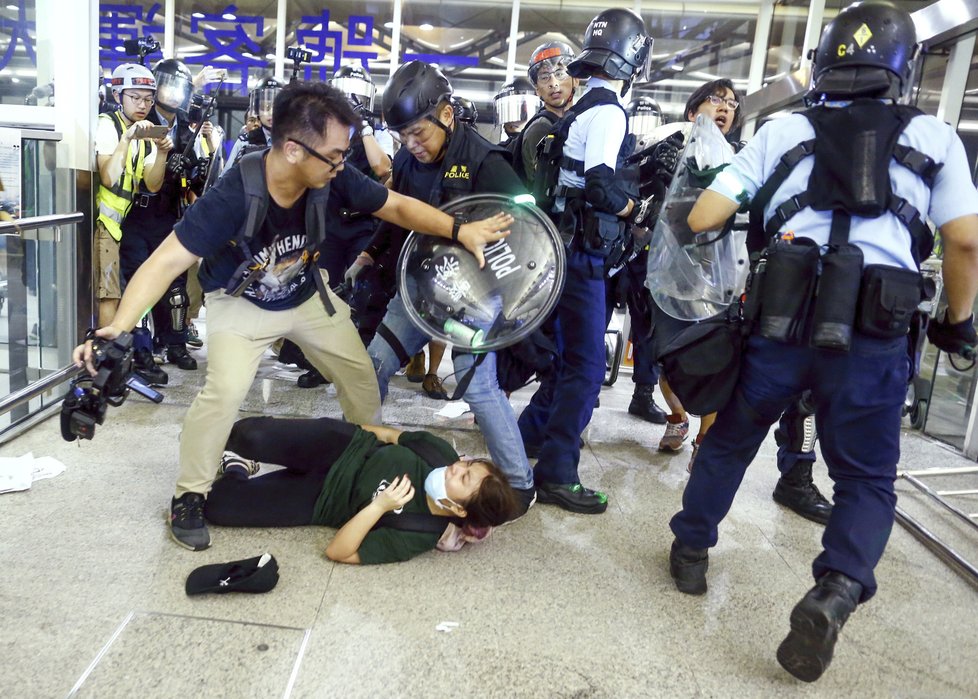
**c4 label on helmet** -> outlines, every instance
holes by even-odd
[[[873,33],[864,22],[856,31],[853,35],[853,37],[861,49],[872,37]]]

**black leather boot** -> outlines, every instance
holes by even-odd
[[[196,370],[198,367],[197,360],[190,355],[185,345],[169,345],[166,350],[166,358],[167,362],[175,364],[179,368],[183,370]]]
[[[815,485],[812,478],[812,468],[814,462],[806,459],[799,459],[791,469],[780,477],[773,492],[773,499],[778,503],[805,518],[824,525],[828,522],[832,509],[831,503],[823,496]]]
[[[329,383],[327,380],[318,370],[313,369],[299,376],[297,380],[297,386],[301,388],[314,388]]]
[[[706,593],[707,589],[706,575],[708,568],[708,549],[695,549],[684,545],[676,538],[671,546],[670,557],[670,573],[679,591],[691,595],[701,595]]]
[[[654,392],[655,386],[650,384],[636,384],[631,401],[628,407],[628,413],[634,415],[654,424],[665,424],[667,420],[667,415],[656,403],[654,399]]]
[[[863,589],[861,584],[841,573],[832,571],[822,576],[814,586],[793,609],[790,618],[791,630],[777,650],[777,661],[793,676],[807,682],[813,682],[821,676],[830,664],[839,632],[858,603]]]
[[[152,352],[144,349],[134,351],[133,362],[133,372],[141,378],[147,385],[154,386],[162,386],[168,384],[168,376],[166,372],[155,363]]]

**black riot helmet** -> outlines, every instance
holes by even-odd
[[[357,104],[366,107],[367,111],[372,111],[376,89],[369,72],[360,65],[343,65],[333,74],[328,83],[346,95]]]
[[[511,82],[504,84],[499,93],[493,98],[496,124],[521,123],[526,122],[539,109],[541,102],[536,90],[536,86],[526,77],[518,76]]]
[[[886,1],[872,0],[867,2],[858,2],[843,9],[825,28],[813,57],[812,92],[830,98],[888,95],[898,97],[909,91],[917,43],[915,27],[909,13]]]
[[[467,98],[459,96],[453,96],[452,102],[455,115],[458,120],[463,123],[474,125],[478,117],[478,111],[474,102]]]
[[[284,86],[280,81],[270,76],[261,79],[249,95],[249,110],[255,113],[264,127],[271,128],[274,100]]]
[[[538,46],[531,54],[528,66],[528,77],[536,85],[538,75],[542,68],[549,67],[554,71],[561,65],[567,66],[575,57],[575,50],[568,44],[561,41],[550,41]]]
[[[629,119],[629,132],[639,136],[650,134],[664,122],[662,111],[657,101],[649,97],[640,97],[631,101],[626,109]]]
[[[453,88],[447,78],[438,67],[421,61],[412,61],[404,64],[398,68],[385,87],[382,102],[383,117],[390,129],[397,131],[425,116],[430,116],[434,119],[433,114],[438,104],[451,98]]]
[[[597,72],[603,73],[613,80],[625,80],[624,94],[633,79],[646,83],[649,77],[652,40],[641,17],[631,10],[616,8],[603,11],[590,22],[585,33],[582,53],[568,65],[568,72],[575,78],[586,78]]]
[[[158,62],[153,71],[157,85],[156,104],[171,112],[186,111],[189,107],[191,96],[193,92],[193,80],[191,72],[184,62],[177,59],[165,59]]]

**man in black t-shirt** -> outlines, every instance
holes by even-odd
[[[241,238],[248,210],[240,167],[234,167],[190,209],[180,223],[130,280],[112,324],[96,331],[99,337],[111,339],[132,328],[145,310],[165,292],[173,279],[203,257],[199,278],[207,299],[209,356],[205,385],[186,414],[180,441],[180,471],[171,505],[170,534],[180,544],[195,551],[207,548],[211,542],[203,516],[203,505],[239,407],[252,383],[263,352],[280,337],[291,338],[305,353],[310,362],[334,383],[347,421],[376,424],[380,411],[380,398],[373,366],[350,318],[348,306],[314,278],[319,273],[305,226],[307,198],[329,186],[325,228],[341,225],[339,210],[353,207],[404,227],[448,238],[453,236],[453,218],[423,203],[392,192],[355,170],[343,167],[353,125],[359,122],[344,95],[322,83],[300,83],[284,89],[275,100],[272,149],[262,156],[264,176],[269,195],[267,216],[246,246]],[[459,227],[456,238],[484,264],[483,247],[505,236],[513,218],[503,214]],[[258,272],[237,296],[224,290],[237,287],[243,262]],[[94,375],[89,342],[74,351],[75,364],[85,363]]]

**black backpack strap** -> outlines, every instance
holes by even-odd
[[[381,516],[372,529],[385,528],[390,528],[414,532],[436,534],[440,536],[444,533],[449,524],[453,523],[454,518],[440,516],[432,514],[402,512],[398,514],[388,512]]]
[[[936,162],[927,155],[913,148],[897,143],[894,148],[894,159],[899,163],[921,178],[929,188],[933,188],[935,179],[944,164]]]
[[[472,365],[461,378],[458,382],[455,390],[448,400],[453,401],[463,398],[478,366],[483,363],[488,353],[483,352],[477,355]]]
[[[776,192],[786,180],[796,165],[803,159],[814,154],[815,139],[810,139],[797,145],[785,153],[780,159],[771,176],[760,188],[755,195],[749,208],[748,250],[752,250],[764,248],[771,234],[766,232],[771,230],[770,222],[766,228],[763,219],[764,210]],[[775,233],[787,219],[804,206],[799,206],[774,227]]]
[[[336,310],[328,294],[327,286],[318,267],[315,263],[319,255],[319,248],[325,238],[325,232],[327,216],[327,206],[330,187],[328,183],[324,188],[310,190],[307,197],[305,214],[306,248],[311,263],[314,281],[324,307],[329,316],[335,315]]]
[[[254,238],[265,219],[267,213],[269,197],[264,172],[264,150],[248,153],[239,160],[239,167],[243,181],[247,211],[247,217],[245,223],[238,236],[237,243],[248,244]]]

